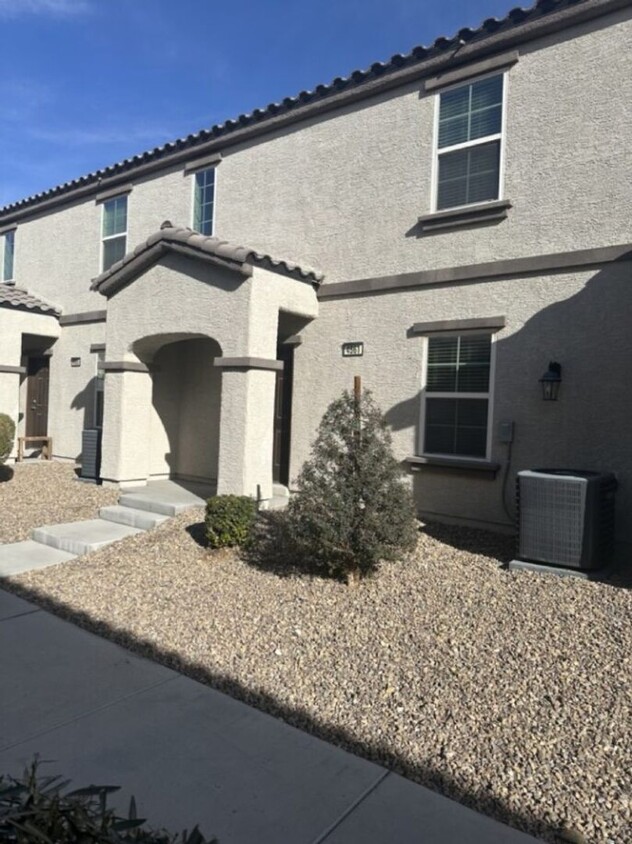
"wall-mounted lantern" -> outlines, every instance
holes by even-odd
[[[549,364],[548,369],[539,380],[542,387],[542,396],[544,401],[557,401],[561,382],[561,364],[551,361]]]

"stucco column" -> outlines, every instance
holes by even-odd
[[[139,362],[104,362],[105,378],[101,476],[105,484],[116,484],[123,487],[146,483],[149,475],[151,438],[150,433],[152,389],[152,380],[147,367]]]
[[[218,494],[231,494],[257,496],[258,486],[262,499],[270,499],[272,494],[273,426],[276,371],[284,366],[280,361],[255,358],[215,358],[215,366],[222,367],[220,431],[218,477]]]

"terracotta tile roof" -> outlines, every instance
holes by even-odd
[[[52,315],[59,316],[61,312],[57,307],[46,302],[30,294],[24,289],[5,283],[0,283],[0,307],[7,306],[22,310],[29,310]]]
[[[141,272],[163,252],[169,250],[182,252],[192,257],[211,257],[214,262],[227,268],[236,270],[247,276],[251,274],[253,264],[297,279],[314,283],[320,283],[324,277],[323,273],[283,260],[274,258],[269,255],[231,243],[214,236],[205,236],[187,227],[176,227],[170,221],[165,221],[159,230],[92,281],[91,288],[105,294],[113,291]]]
[[[585,7],[587,15],[592,7],[595,16],[615,7],[624,5],[630,0],[587,0],[537,0],[533,6],[525,9],[518,7],[512,9],[502,18],[487,18],[476,28],[463,28],[451,37],[440,36],[431,45],[414,47],[408,54],[396,54],[385,62],[376,62],[365,70],[355,70],[345,77],[336,77],[330,84],[319,84],[312,90],[304,90],[296,95],[240,115],[236,118],[154,148],[104,168],[0,208],[0,217],[9,217],[25,208],[55,197],[117,176],[122,173],[135,170],[154,161],[165,160],[166,166],[174,156],[186,150],[198,147],[247,127],[267,121],[284,114],[324,100],[347,90],[356,89],[406,68],[418,66],[423,70],[423,65],[441,57],[458,62],[461,49],[522,27],[528,29],[542,20],[575,8]],[[561,22],[559,28],[566,24]]]

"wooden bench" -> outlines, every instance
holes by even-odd
[[[48,436],[20,436],[18,439],[18,452],[16,462],[21,462],[24,458],[25,445],[29,443],[36,442],[44,443],[42,449],[42,453],[48,461],[52,459],[52,450],[53,444],[52,437]]]

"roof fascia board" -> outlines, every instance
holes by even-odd
[[[357,87],[327,95],[322,99],[271,117],[265,116],[260,123],[252,124],[175,152],[166,152],[162,157],[122,170],[119,174],[101,179],[0,215],[1,223],[16,221],[93,194],[134,178],[139,178],[161,169],[167,169],[184,161],[240,144],[255,137],[273,132],[280,128],[320,115],[352,103],[449,69],[456,68],[469,62],[518,45],[597,18],[629,6],[630,0],[596,0],[585,4],[563,9],[485,36],[479,41],[466,42],[454,52],[441,54],[395,71],[386,72],[385,76],[363,82]]]

